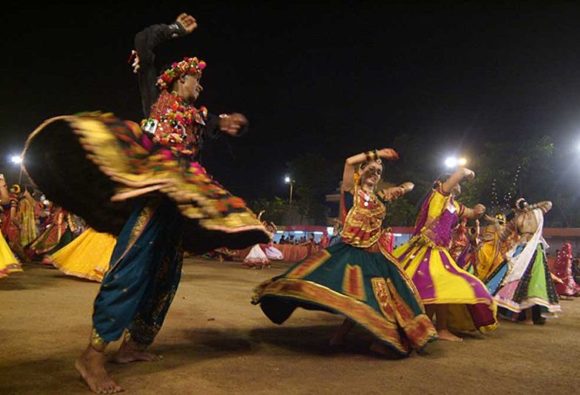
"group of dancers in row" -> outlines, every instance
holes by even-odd
[[[228,192],[207,173],[198,160],[204,139],[242,133],[248,121],[241,113],[215,115],[193,105],[201,91],[200,79],[206,63],[197,58],[187,58],[170,66],[158,75],[154,66],[154,48],[166,40],[190,34],[198,25],[193,17],[182,13],[173,24],[150,26],[136,35],[133,65],[139,84],[145,117],[141,124],[119,119],[108,113],[87,113],[50,118],[29,135],[23,154],[25,170],[47,197],[63,208],[80,216],[95,231],[113,235],[116,241],[94,305],[93,324],[87,346],[74,365],[93,392],[112,393],[123,390],[107,373],[105,350],[109,342],[124,338],[112,361],[121,363],[156,359],[148,350],[161,328],[179,283],[184,251],[199,254],[221,248],[241,249],[270,242],[272,234],[241,199]],[[387,203],[409,191],[410,184],[378,190],[385,162],[399,159],[396,150],[386,148],[350,156],[345,162],[342,185],[345,214],[339,239],[283,273],[257,286],[252,299],[274,323],[283,323],[298,306],[342,315],[346,318],[331,338],[331,345],[341,346],[353,325],[360,325],[374,337],[370,348],[381,355],[395,353],[403,357],[437,339],[460,341],[460,333],[472,331],[486,332],[496,329],[498,306],[506,313],[532,320],[531,310],[543,315],[560,312],[557,292],[547,266],[544,241],[541,236],[544,214],[552,208],[549,202],[530,204],[520,198],[510,212],[490,218],[477,248],[466,242],[459,254],[451,255],[454,229],[460,220],[481,218],[487,209],[481,204],[468,208],[457,201],[462,182],[472,179],[475,172],[464,168],[436,181],[421,206],[411,240],[392,250],[384,224]]]
[[[40,262],[47,267],[58,269],[66,275],[97,282],[101,282],[108,269],[116,239],[112,234],[98,232],[87,226],[81,218],[53,204],[41,195],[39,200],[35,199],[26,187],[23,193],[18,183],[8,187],[2,175],[0,177],[0,278],[22,271],[22,263]],[[241,259],[242,267],[259,269],[271,267],[271,261],[284,261],[284,255],[271,240],[268,244],[256,244],[249,251],[221,248],[205,253],[204,257],[228,261]],[[262,221],[263,226],[273,235],[277,229],[273,222]]]
[[[5,179],[0,175],[0,221],[1,225],[0,242],[0,277],[5,277],[12,273],[22,271],[22,263],[39,262],[47,266],[57,268],[67,275],[100,282],[108,269],[110,259],[116,240],[111,234],[97,232],[87,226],[81,218],[54,204],[41,196],[38,201],[26,187],[23,191],[17,183],[8,188]]]

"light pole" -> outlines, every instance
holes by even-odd
[[[289,196],[289,203],[291,206],[292,202],[293,190],[293,186],[295,181],[289,176],[285,176],[285,180],[284,178],[285,183],[290,185]]]

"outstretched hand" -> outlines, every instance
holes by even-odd
[[[403,190],[403,193],[407,193],[412,191],[413,190],[415,185],[411,182],[405,182],[400,185],[400,186]]]
[[[194,31],[197,27],[197,23],[196,19],[192,16],[186,13],[182,13],[177,17],[176,21],[186,32],[188,34]]]
[[[475,177],[475,173],[474,171],[467,168],[463,168],[462,171],[463,169],[464,178],[470,181],[474,179]]]
[[[400,159],[398,154],[394,149],[390,148],[384,148],[377,151],[379,158],[385,159],[388,160],[396,160]]]
[[[474,213],[477,217],[479,217],[485,213],[486,209],[486,207],[482,204],[476,204],[473,209]]]
[[[220,115],[219,125],[219,129],[224,132],[232,136],[236,136],[242,127],[246,125],[248,122],[247,118],[243,114],[237,113],[231,113],[233,114],[225,115],[227,114]]]

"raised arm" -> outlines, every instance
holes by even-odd
[[[145,117],[149,115],[151,107],[158,97],[158,90],[156,84],[158,76],[158,72],[155,66],[155,56],[154,49],[160,44],[170,39],[180,37],[191,33],[197,26],[196,20],[188,14],[182,13],[173,24],[168,25],[164,24],[157,24],[146,28],[140,32],[135,37],[134,44],[137,58],[133,66],[137,72],[143,110]]]
[[[410,192],[414,189],[414,184],[410,182],[406,182],[398,186],[382,189],[378,194],[383,200],[388,201],[392,201],[397,199]]]
[[[342,186],[342,191],[351,191],[354,186],[354,178],[355,168],[362,163],[371,159],[376,159],[395,160],[399,159],[399,155],[394,149],[388,148],[384,148],[380,150],[369,151],[352,156],[346,159],[343,173]]]
[[[482,204],[476,204],[473,208],[465,207],[463,207],[463,213],[462,217],[469,219],[475,219],[479,218],[485,213],[486,209],[486,207]]]
[[[526,209],[530,211],[535,209],[539,209],[545,214],[552,209],[552,202],[550,201],[540,201],[542,202],[535,203],[527,206]]]
[[[475,177],[475,173],[471,170],[466,168],[461,168],[456,171],[443,183],[441,187],[443,193],[447,194],[451,192],[456,185],[460,183],[463,179],[467,179],[471,180]]]

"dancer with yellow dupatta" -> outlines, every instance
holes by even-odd
[[[20,245],[24,248],[34,241],[37,238],[38,234],[36,223],[35,211],[37,203],[26,187],[23,194],[18,204],[18,211],[17,209],[20,227]]]
[[[479,217],[485,212],[485,207],[479,204],[472,208],[468,208],[456,202],[454,198],[461,192],[460,183],[463,179],[471,179],[476,175],[472,170],[461,168],[448,178],[436,181],[433,189],[424,201],[415,226],[414,237],[405,244],[396,249],[393,253],[415,284],[430,317],[436,316],[436,325],[440,340],[461,341],[462,339],[449,331],[491,330],[497,326],[496,306],[485,286],[479,279],[459,267],[449,253],[452,231],[459,218],[466,217],[472,219]]]

